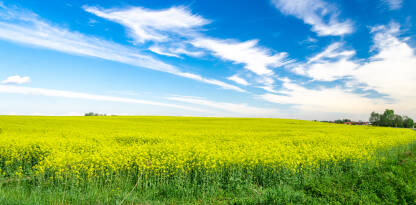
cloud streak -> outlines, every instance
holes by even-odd
[[[269,50],[265,48],[261,48],[257,46],[258,40],[252,40],[244,42],[239,42],[231,40],[223,40],[208,38],[198,38],[192,41],[192,43],[195,47],[203,48],[212,51],[214,55],[223,59],[232,61],[237,64],[244,64],[246,69],[249,70],[258,75],[269,75],[273,73],[269,67],[278,67],[284,65],[286,62],[287,53],[280,53],[271,55]]]
[[[399,38],[400,32],[400,25],[396,23],[392,23],[387,26],[380,26],[372,28],[374,43],[373,49],[378,52],[373,56],[356,71],[353,76],[357,81],[368,86],[368,89],[373,89],[379,92],[387,95],[393,99],[399,110],[411,111],[416,117],[416,84],[413,82],[416,82],[416,57],[414,48],[410,47],[405,38]]]
[[[293,104],[297,108],[302,110],[339,112],[350,113],[367,113],[371,110],[376,110],[380,111],[386,108],[393,108],[399,112],[406,113],[413,116],[416,116],[416,74],[415,70],[416,66],[416,59],[415,50],[407,44],[408,38],[399,38],[400,32],[400,25],[394,22],[389,25],[377,26],[371,28],[374,44],[371,49],[376,53],[367,59],[352,59],[355,55],[355,51],[343,48],[343,43],[335,43],[330,45],[323,51],[311,57],[307,62],[297,65],[292,69],[295,73],[309,77],[317,81],[330,81],[341,80],[345,81],[345,85],[332,88],[327,88],[323,87],[315,89],[309,89],[292,82],[288,79],[284,79],[283,89],[278,92],[281,95],[275,95],[269,94],[260,96],[265,100],[281,104]],[[367,97],[371,92],[377,92],[378,98],[373,98]]]
[[[5,40],[41,47],[67,53],[86,56],[94,57],[127,64],[142,68],[164,72],[218,86],[223,88],[241,92],[246,92],[238,87],[218,80],[205,78],[199,75],[185,72],[173,65],[165,63],[150,56],[142,53],[135,49],[112,42],[70,31],[50,24],[39,18],[36,14],[29,12],[23,12],[7,9],[3,11],[0,8],[0,38]]]
[[[245,69],[256,75],[255,82],[250,83],[240,77],[236,77],[236,75],[229,77],[228,79],[242,85],[257,84],[259,88],[269,91],[274,89],[274,81],[273,79],[274,71],[271,69],[283,66],[293,61],[287,58],[288,54],[284,52],[272,54],[272,50],[258,46],[258,40],[253,40],[242,42],[234,40],[225,40],[203,37],[199,37],[190,42],[193,46],[206,49],[212,52],[213,55],[224,60],[231,61],[235,64],[243,64]]]
[[[303,112],[342,113],[346,113],[356,115],[367,114],[373,110],[382,110],[386,104],[386,101],[378,99],[371,99],[366,97],[365,94],[357,94],[338,87],[332,88],[326,88],[324,87],[316,89],[309,89],[294,83],[287,79],[283,84],[284,90],[279,91],[279,95],[275,94],[266,94],[260,95],[261,98],[267,101],[280,104],[291,104],[297,109]]]
[[[22,77],[18,75],[14,75],[16,76],[11,76],[6,79],[0,82],[3,84],[21,84],[30,83],[31,81],[29,76]]]
[[[117,97],[111,96],[99,95],[86,93],[69,91],[50,89],[40,88],[36,88],[19,86],[5,85],[0,85],[0,93],[16,94],[29,95],[33,95],[53,97],[57,97],[73,99],[93,100],[97,101],[118,102],[122,103],[143,104],[157,106],[174,108],[177,109],[188,110],[190,111],[206,113],[207,111],[202,109],[189,107],[190,106],[184,106],[166,103],[155,102],[151,101],[141,100],[130,98]]]
[[[170,40],[174,35],[183,36],[187,36],[198,28],[209,23],[210,21],[192,13],[186,7],[172,7],[168,9],[160,10],[152,10],[139,7],[133,7],[125,9],[100,9],[96,7],[84,6],[84,10],[98,16],[121,24],[129,29],[130,36],[134,38],[136,42],[143,43],[146,41],[152,41],[161,42]]]
[[[226,79],[233,81],[237,83],[245,86],[250,85],[245,79],[238,76],[238,75],[234,75],[229,77]]]
[[[167,97],[167,99],[177,101],[193,104],[200,105],[208,107],[222,110],[236,114],[239,116],[259,117],[270,117],[277,116],[279,113],[277,109],[272,109],[255,107],[244,104],[228,103],[222,102],[212,101],[202,98],[197,97],[181,96],[175,96],[171,97]]]
[[[322,0],[272,0],[273,5],[278,9],[285,15],[291,15],[304,21],[304,23],[312,26],[312,31],[316,32],[320,36],[340,36],[354,32],[353,24],[350,20],[340,21],[338,9],[333,5]]]
[[[403,3],[403,0],[383,0],[384,3],[388,4],[388,5],[391,11],[392,10],[397,10],[401,8]]]
[[[171,57],[182,58],[181,56],[182,54],[185,55],[193,57],[200,57],[204,55],[204,52],[197,50],[191,50],[187,49],[184,45],[176,45],[178,46],[172,45],[167,46],[157,45],[151,45],[153,46],[149,47],[149,50],[160,55],[170,56]]]
[[[204,54],[202,51],[193,49],[187,40],[201,34],[199,33],[201,27],[211,22],[210,21],[198,15],[193,14],[188,8],[181,6],[158,10],[153,10],[140,7],[132,7],[120,9],[103,9],[95,7],[83,6],[84,10],[97,16],[123,25],[127,30],[130,37],[134,40],[134,44],[138,44],[142,45],[148,42],[154,43],[149,48],[149,50],[157,54],[171,57],[182,58],[181,56],[185,55],[193,57],[199,57]]]
[[[330,45],[323,51],[317,54],[312,57],[305,63],[297,64],[293,69],[294,72],[301,75],[306,75],[318,81],[333,81],[347,76],[352,75],[359,66],[358,63],[351,59],[355,54],[355,50],[345,50],[342,43],[337,42]]]
[[[199,15],[193,14],[190,10],[183,7],[172,7],[168,9],[160,10],[151,10],[138,7],[133,7],[121,9],[101,9],[94,7],[83,6],[85,10],[98,16],[120,24],[127,28],[131,36],[135,39],[135,43],[142,44],[148,41],[155,43],[149,47],[151,51],[160,55],[179,58],[183,55],[194,57],[200,57],[204,55],[205,51],[209,52],[214,56],[226,61],[230,61],[235,64],[242,64],[245,69],[264,78],[274,75],[272,69],[283,65],[287,63],[287,53],[274,53],[269,49],[262,47],[258,45],[258,40],[251,40],[243,42],[233,39],[220,39],[206,36],[202,34],[202,26],[211,22]],[[236,81],[236,77],[227,79],[243,85],[248,85],[248,82],[244,82],[241,78]],[[271,82],[270,78],[258,81],[262,84],[264,82]],[[269,84],[261,87],[272,87]]]

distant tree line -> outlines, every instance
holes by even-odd
[[[332,123],[341,124],[357,125],[367,125],[370,123],[368,122],[364,122],[360,120],[358,121],[353,121],[349,119],[338,119],[340,120],[336,120]]]
[[[102,114],[91,112],[87,112],[89,113],[85,113],[84,116],[108,116],[106,114]]]
[[[413,120],[410,117],[398,115],[394,113],[394,110],[386,109],[383,114],[375,113],[377,112],[372,112],[369,121],[372,125],[376,126],[395,127],[410,128],[414,128],[415,124]]]
[[[349,119],[337,119],[339,120],[335,120],[334,123],[341,124],[343,124],[347,122],[353,122]]]

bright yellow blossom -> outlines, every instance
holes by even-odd
[[[346,160],[363,160],[372,159],[377,151],[411,143],[416,140],[416,132],[404,129],[382,128],[367,126],[354,126],[294,120],[274,119],[226,118],[145,117],[34,117],[0,116],[0,127],[3,131],[0,135],[0,174],[21,176],[28,172],[59,178],[66,176],[74,176],[78,178],[88,178],[100,176],[107,176],[112,173],[135,172],[171,176],[178,172],[185,173],[197,170],[212,172],[231,166],[245,167],[249,170],[259,166],[268,168],[283,167],[293,170],[319,166],[321,162],[338,162]]]

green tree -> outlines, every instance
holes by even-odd
[[[408,128],[414,128],[414,124],[415,124],[413,120],[413,119],[410,118],[406,116],[404,116],[403,119],[403,127]]]
[[[403,124],[403,117],[399,115],[395,115],[394,117],[393,124],[394,127],[401,127],[405,126]]]
[[[386,109],[383,114],[375,113],[377,112],[372,112],[370,116],[369,121],[372,125],[377,126],[400,127],[409,128],[412,128],[416,126],[415,122],[412,119],[407,116],[403,116],[394,114],[394,110]]]
[[[106,114],[101,114],[92,112],[88,112],[87,114],[86,112],[84,116],[106,116]]]
[[[381,116],[380,114],[373,111],[370,116],[369,121],[372,125],[376,126],[380,126]]]
[[[381,117],[380,124],[380,126],[387,126],[391,127],[394,126],[394,121],[395,117],[394,110],[386,109]]]

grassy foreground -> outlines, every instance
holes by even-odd
[[[155,181],[151,183],[141,182],[137,185],[132,181],[115,180],[110,182],[94,182],[78,185],[62,182],[50,184],[43,184],[31,179],[9,180],[3,179],[0,183],[0,204],[146,204],[289,204],[416,204],[416,148],[410,148],[406,151],[401,150],[399,155],[395,152],[390,153],[388,160],[379,165],[357,166],[348,163],[343,165],[313,172],[292,174],[283,172],[273,177],[261,182],[242,175],[233,175],[227,180],[209,184],[200,184],[196,182],[184,182],[172,180],[164,183]]]
[[[416,133],[412,130],[339,125],[292,120],[268,119],[209,118],[141,117],[20,117],[2,116],[0,122],[0,204],[184,204],[239,204],[328,203],[355,204],[359,203],[416,204],[416,150],[415,145]]]

